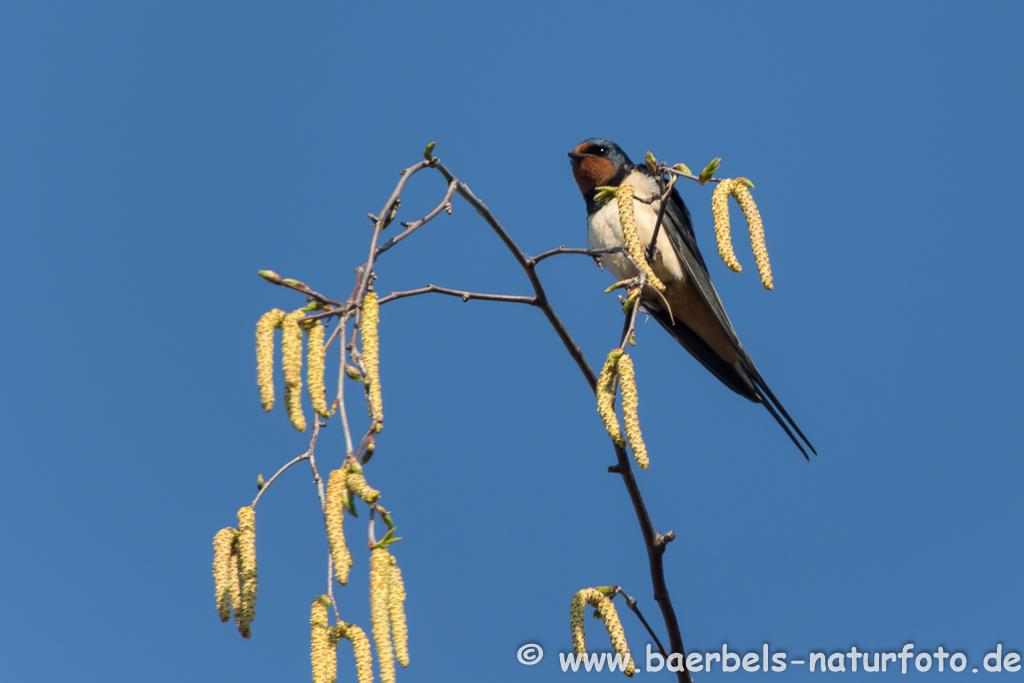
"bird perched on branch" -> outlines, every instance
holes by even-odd
[[[651,265],[654,273],[667,287],[662,296],[644,296],[644,307],[675,339],[725,385],[745,398],[763,404],[807,459],[807,450],[816,451],[769,388],[741,343],[712,284],[707,268],[696,241],[689,213],[678,192],[673,186],[668,197]],[[661,205],[662,192],[656,180],[644,164],[635,165],[617,144],[605,138],[591,138],[578,145],[569,154],[575,179],[587,204],[588,245],[592,249],[620,248],[625,246],[616,198],[601,204],[596,198],[597,188],[633,185],[635,198],[634,213],[639,240],[646,248],[651,242]],[[601,256],[602,263],[620,280],[637,277],[637,270],[623,253]]]

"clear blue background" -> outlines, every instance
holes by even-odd
[[[975,668],[993,647],[1024,649],[1022,402],[1021,172],[1024,58],[1022,4],[1009,2],[433,3],[6,3],[0,9],[0,262],[6,323],[0,343],[0,421],[5,481],[0,501],[0,678],[22,681],[308,680],[308,604],[325,589],[326,543],[309,469],[298,466],[277,482],[257,508],[260,594],[252,641],[217,621],[210,575],[211,539],[256,492],[255,483],[307,447],[281,411],[261,413],[254,378],[253,328],[261,312],[302,306],[302,296],[265,284],[255,273],[266,267],[343,298],[366,254],[369,220],[426,144],[491,207],[527,252],[585,244],[584,209],[564,154],[587,136],[611,136],[638,161],[645,151],[698,168],[720,155],[721,175],[750,177],[765,221],[777,290],[761,290],[742,232],[735,238],[744,273],[733,275],[714,257],[709,188],[683,185],[710,268],[735,325],[766,378],[822,454],[807,464],[764,410],[725,389],[651,322],[642,326],[635,355],[651,469],[637,475],[657,529],[679,534],[666,555],[666,574],[689,650],[786,650],[792,659],[813,650],[962,650]],[[582,587],[620,583],[661,629],[637,524],[620,480],[605,471],[613,456],[584,382],[538,310],[422,296],[385,306],[381,328],[386,427],[367,475],[399,523],[413,663],[400,680],[563,681],[555,653],[569,649],[569,597]],[[529,294],[524,276],[475,212],[458,199],[454,209],[381,259],[379,291],[435,285]],[[583,257],[560,257],[540,267],[554,304],[593,363],[617,343],[621,317],[604,274]],[[422,173],[408,188],[400,218],[414,220],[434,206],[446,187],[437,173]],[[337,593],[344,617],[368,627],[365,556],[358,550],[354,579]],[[336,421],[324,433],[318,452],[325,469],[339,464],[344,452]],[[542,644],[549,655],[532,669],[516,663],[516,650],[527,641]],[[626,636],[640,654],[647,640],[635,618],[625,615]],[[353,680],[351,656],[342,647],[342,680]],[[590,647],[609,649],[596,621]],[[365,419],[352,383],[352,415]],[[787,681],[810,676],[790,667]]]

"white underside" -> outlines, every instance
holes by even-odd
[[[634,217],[641,244],[645,246],[650,243],[660,207],[660,200],[656,199],[650,203],[643,202],[659,195],[655,180],[634,170],[622,183],[634,186]],[[592,249],[619,248],[626,246],[619,220],[617,200],[613,199],[588,218],[588,246]],[[655,273],[666,283],[686,280],[685,272],[666,233],[663,219],[662,229],[659,233],[657,245],[658,254],[654,266]],[[619,281],[637,276],[636,270],[622,254],[601,256],[601,262]]]

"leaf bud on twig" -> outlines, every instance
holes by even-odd
[[[711,179],[721,163],[721,158],[714,158],[705,168],[698,177],[698,182],[701,184],[707,184]]]
[[[659,162],[649,150],[645,156],[645,165],[648,171],[654,176],[659,176]]]

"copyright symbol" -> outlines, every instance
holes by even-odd
[[[526,665],[532,665],[538,663],[543,658],[544,652],[540,645],[532,643],[528,643],[519,648],[517,654],[517,658],[520,663]]]

